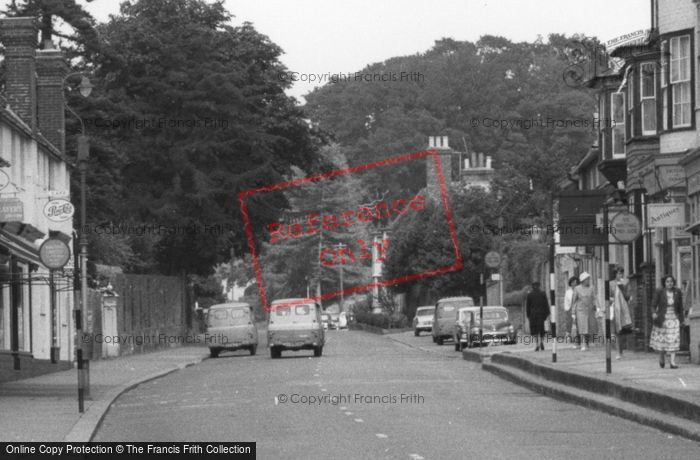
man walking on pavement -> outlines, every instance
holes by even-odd
[[[532,291],[527,295],[526,302],[526,313],[529,323],[531,336],[535,337],[536,345],[535,351],[544,350],[545,321],[550,314],[550,309],[549,302],[545,293],[540,288],[540,283],[536,281],[532,283]],[[539,336],[539,342],[537,338]]]

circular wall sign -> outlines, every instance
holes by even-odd
[[[52,270],[60,269],[64,267],[70,258],[70,247],[64,242],[56,238],[50,238],[43,242],[39,250],[40,261],[48,268]]]
[[[69,201],[64,199],[56,199],[48,201],[44,207],[44,215],[53,222],[63,222],[72,218],[75,211],[73,204]]]
[[[491,268],[496,268],[500,265],[501,261],[501,258],[499,253],[495,251],[491,251],[486,254],[486,255],[484,259],[486,265]]]
[[[641,230],[642,226],[639,218],[626,210],[615,215],[611,220],[609,230],[614,239],[621,243],[630,243],[637,239],[641,234]]]

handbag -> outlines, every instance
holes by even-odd
[[[663,321],[661,317],[657,313],[657,317],[654,319],[653,320],[653,325],[657,327],[662,327],[663,325]]]
[[[627,335],[632,333],[633,331],[633,329],[632,324],[628,324],[623,326],[622,327],[619,332],[618,330],[618,335]]]
[[[625,295],[625,291],[618,283],[614,299],[614,313],[616,322],[619,327],[618,334],[623,335],[631,333],[633,331],[632,320],[629,310],[629,306],[628,302],[629,296]]]

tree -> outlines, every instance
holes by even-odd
[[[53,37],[65,38],[77,48],[77,52],[86,55],[92,55],[98,50],[99,42],[95,27],[96,21],[85,9],[74,0],[12,0],[3,13],[10,17],[30,16],[37,18],[41,34],[41,48],[53,47]],[[57,21],[69,26],[75,33],[69,34],[60,31],[55,25]],[[85,0],[89,3],[93,0]]]
[[[123,3],[119,14],[98,27],[102,45],[94,61],[95,97],[83,102],[82,112],[96,122],[88,125],[91,142],[89,219],[95,224],[126,221],[155,228],[149,239],[135,235],[129,239],[136,261],[125,268],[133,271],[210,274],[216,264],[228,260],[231,246],[238,255],[248,250],[237,201],[238,192],[284,179],[294,165],[311,170],[316,167],[315,153],[322,140],[303,118],[293,99],[283,94],[287,84],[277,77],[285,69],[279,61],[281,49],[247,23],[235,28],[228,24],[231,16],[220,1],[210,3],[200,0],[144,0]],[[287,205],[283,194],[272,193],[254,200],[249,207],[254,233],[276,218]]]
[[[493,212],[496,206],[492,197],[479,188],[475,188],[465,191],[455,191],[452,196],[454,205],[452,209],[453,222],[463,268],[437,276],[419,279],[414,282],[395,286],[400,290],[407,291],[412,284],[417,284],[440,296],[468,294],[477,298],[480,294],[479,275],[484,272],[483,257],[493,245],[493,236],[494,230],[490,223],[495,221]],[[455,264],[455,255],[444,212],[442,205],[430,200],[426,210],[412,214],[405,214],[392,223],[391,238],[385,267],[386,271],[385,277],[389,279],[426,272]]]
[[[322,216],[339,216],[342,212],[359,209],[361,205],[358,193],[360,189],[359,181],[352,172],[287,188],[285,194],[291,208],[279,224],[288,225],[297,222],[305,229],[307,216],[316,214],[318,232],[294,238],[275,237],[274,242],[269,229],[264,230],[271,236],[261,246],[259,259],[264,288],[268,301],[275,298],[305,296],[307,285],[312,296],[317,294],[317,286],[322,293],[339,290],[340,265],[342,265],[345,288],[367,283],[371,279],[369,260],[359,258],[358,241],[363,241],[368,251],[371,244],[370,227],[359,222],[346,228],[340,225],[329,231],[322,224]],[[321,161],[333,166],[333,170],[347,169],[347,161],[337,145],[330,145],[320,150]],[[336,255],[340,243],[353,250],[354,262],[347,256]],[[297,169],[295,179],[307,176],[303,171]]]

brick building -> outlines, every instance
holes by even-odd
[[[67,67],[61,52],[51,49],[37,50],[37,29],[33,18],[1,18],[0,23],[0,40],[4,47],[5,75],[4,94],[0,96],[0,366],[4,374],[24,372],[38,369],[42,372],[68,367],[73,358],[74,327],[72,318],[73,302],[73,281],[61,271],[50,272],[39,259],[39,248],[48,237],[58,238],[72,247],[73,224],[71,217],[60,221],[48,217],[44,207],[53,199],[70,199],[70,177],[69,164],[65,156],[64,108],[63,87]],[[67,266],[72,268],[72,257]]]

